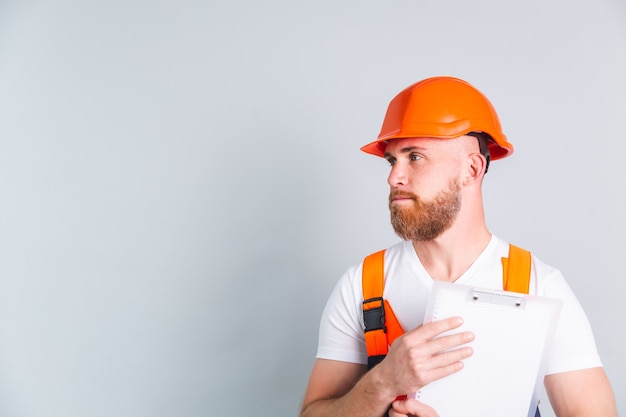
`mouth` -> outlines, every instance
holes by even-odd
[[[415,200],[415,197],[409,194],[397,193],[392,193],[389,198],[390,203],[394,203],[411,202]]]
[[[392,202],[399,202],[408,201],[412,201],[412,199],[408,197],[393,197],[392,200]]]

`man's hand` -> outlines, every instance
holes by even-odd
[[[472,355],[474,351],[469,347],[463,345],[474,340],[474,334],[470,332],[461,332],[452,334],[442,335],[461,326],[463,322],[458,316],[448,319],[437,321],[423,325],[399,337],[393,344],[386,358],[372,370],[379,374],[381,380],[388,382],[387,389],[396,396],[414,393],[425,385],[459,371],[463,368],[462,360]]]
[[[385,359],[368,372],[366,366],[344,362],[316,359],[302,406],[301,417],[314,417],[331,415],[369,417],[378,417],[384,414],[392,403],[394,416],[399,416],[411,414],[419,417],[437,417],[437,413],[431,408],[413,399],[403,400],[395,400],[399,396],[414,393],[429,383],[459,371],[463,368],[462,360],[472,355],[472,349],[463,345],[473,340],[475,336],[470,332],[461,332],[454,334],[444,334],[461,326],[463,322],[459,317],[434,322],[421,326],[397,338]]]

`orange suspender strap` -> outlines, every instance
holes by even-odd
[[[363,304],[363,317],[365,330],[364,334],[368,357],[368,368],[372,368],[376,364],[380,362],[388,352],[388,344],[386,335],[384,307],[384,302],[382,297],[384,281],[384,256],[385,250],[371,254],[364,259],[362,272]]]
[[[529,293],[531,268],[531,253],[513,245],[509,245],[509,258],[502,258],[503,272],[503,290],[527,294]]]
[[[384,275],[384,259],[385,249],[368,256],[364,259],[362,273],[363,307],[363,317],[365,329],[365,339],[368,357],[368,365],[370,369],[381,361],[388,352],[388,348],[398,336],[402,335],[404,331],[388,302],[383,299]]]

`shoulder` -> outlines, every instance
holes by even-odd
[[[400,241],[393,245],[370,253],[364,256],[359,264],[354,264],[347,268],[340,281],[340,285],[346,288],[350,287],[352,292],[361,293],[363,271],[365,262],[368,257],[372,257],[378,254],[383,256],[383,270],[385,274],[396,265],[401,264],[405,264],[405,260],[411,256],[411,243],[406,241]]]
[[[378,250],[364,256],[362,261],[358,264],[353,266],[348,269],[349,273],[360,277],[362,273],[364,263],[367,258],[376,256],[377,255],[383,255],[384,265],[386,271],[390,265],[397,263],[401,261],[412,254],[412,247],[411,242],[405,241],[401,241],[389,247]]]
[[[410,242],[401,241],[391,246],[375,251],[363,256],[362,260],[358,264],[354,264],[348,267],[340,279],[335,290],[343,292],[344,294],[351,293],[360,296],[361,294],[363,268],[366,258],[373,255],[384,252],[384,268],[386,271],[389,267],[390,263],[394,262],[399,258],[405,256],[407,242],[410,246]]]
[[[562,273],[558,268],[545,262],[536,254],[531,250],[518,246],[520,248],[525,250],[531,254],[531,271],[530,294],[555,298],[562,299],[570,302],[577,303],[576,297],[569,286]],[[503,253],[508,250],[509,243],[499,238],[498,251],[505,256],[509,256]]]
[[[520,259],[519,250],[516,257],[513,250],[518,249],[529,254],[531,263],[530,265],[531,283],[530,293],[537,295],[547,295],[556,291],[557,295],[564,292],[569,293],[567,285],[560,270],[557,268],[545,262],[530,248],[510,242],[494,236],[495,244],[494,254],[498,257],[507,258],[515,257],[518,262],[525,259],[523,254]]]
[[[512,246],[522,250],[530,254],[532,264],[533,272],[542,276],[556,276],[561,274],[559,270],[553,266],[546,263],[541,259],[530,249],[524,246],[518,245],[516,243],[512,243],[498,237],[493,236],[496,241],[496,247],[495,251],[499,256],[508,257]]]
[[[406,252],[408,248],[412,247],[411,242],[407,241],[399,241],[393,245],[386,248],[383,248],[366,255],[369,256],[379,252],[385,251],[385,258],[398,256]]]

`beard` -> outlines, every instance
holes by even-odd
[[[441,191],[430,201],[425,201],[419,198],[416,194],[392,190],[389,197],[389,205],[392,225],[397,235],[403,239],[416,242],[433,240],[449,228],[454,222],[461,207],[460,185],[455,181],[451,181],[448,188]],[[401,196],[410,198],[414,201],[411,207],[392,203],[394,196]]]

